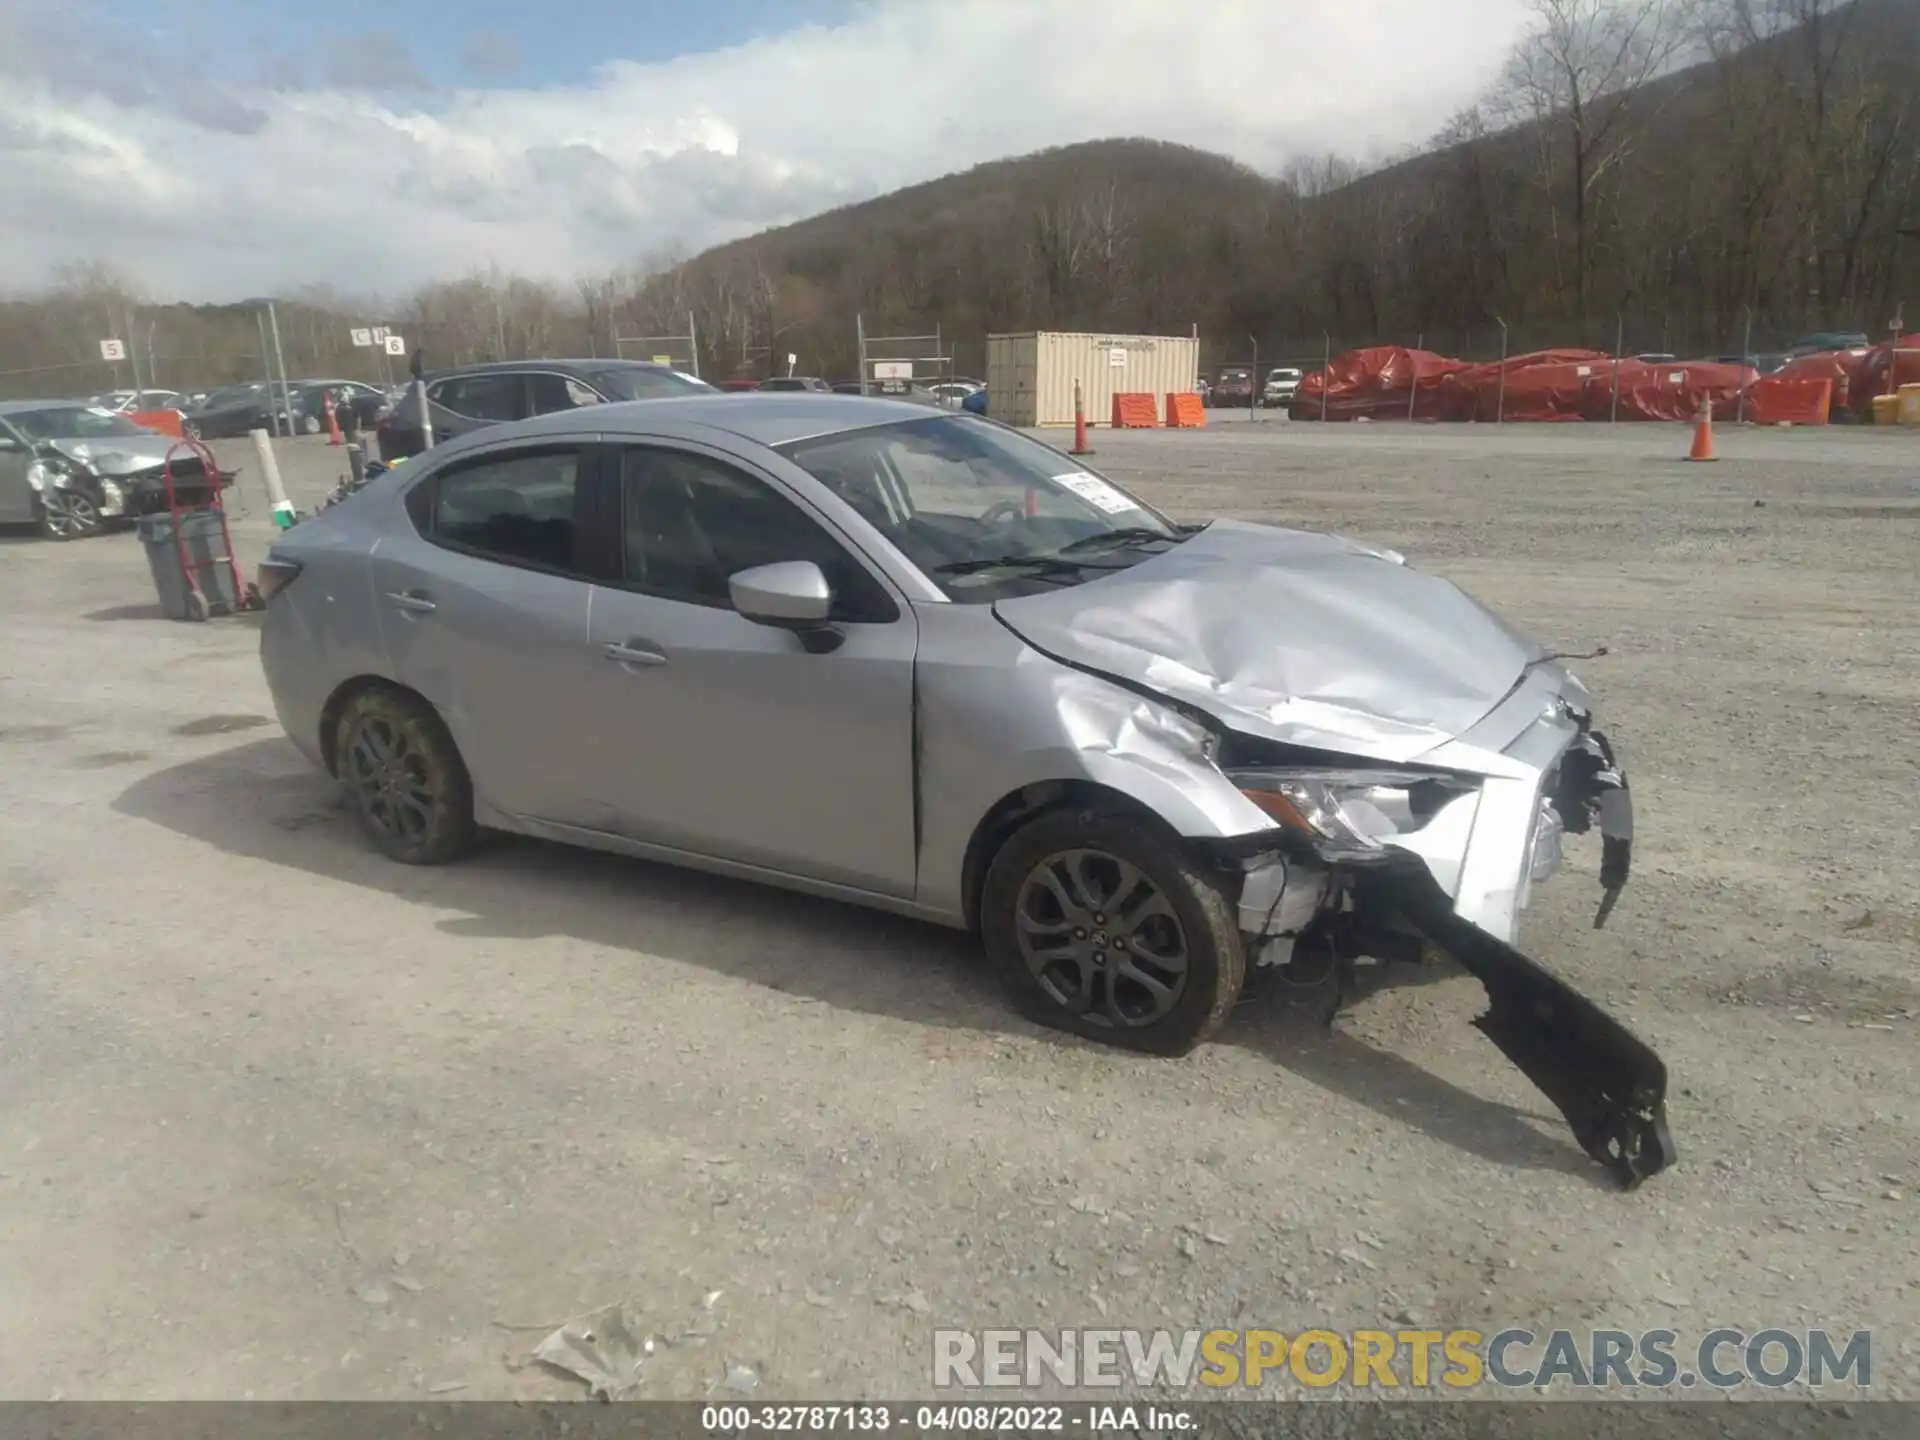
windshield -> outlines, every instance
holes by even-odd
[[[100,407],[65,406],[36,410],[8,413],[7,420],[26,437],[32,441],[139,437],[152,437],[155,433]]]
[[[1186,532],[1108,481],[1084,470],[1058,452],[1006,428],[966,415],[943,415],[794,442],[776,448],[862,514],[955,601],[979,603],[1086,580],[1134,564],[1184,539]]]
[[[587,377],[614,400],[631,400],[677,396],[713,391],[714,387],[695,377],[667,369],[630,369],[622,367],[593,372]]]

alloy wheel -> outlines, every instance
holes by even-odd
[[[42,508],[46,529],[55,538],[65,540],[82,537],[100,528],[102,521],[97,506],[87,496],[65,489],[49,488],[42,494]]]
[[[429,832],[438,798],[433,792],[426,757],[406,730],[379,716],[367,716],[357,726],[345,751],[345,770],[349,788],[369,821],[379,830],[401,841],[418,841]]]
[[[1187,937],[1170,901],[1139,866],[1099,849],[1074,849],[1053,854],[1034,867],[1021,886],[1015,906],[1015,931],[1022,956],[1035,981],[1057,1005],[1094,1023],[1130,1029],[1151,1025],[1165,1017],[1178,1001],[1187,981],[1189,956]]]

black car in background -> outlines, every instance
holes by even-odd
[[[201,404],[185,412],[184,424],[201,439],[239,438],[258,427],[272,433],[319,434],[327,430],[327,398],[332,395],[337,418],[343,429],[350,429],[349,415],[360,428],[372,428],[387,408],[386,391],[364,382],[336,379],[312,379],[295,382],[285,388],[256,381],[227,387],[211,392]]]
[[[1214,407],[1236,406],[1245,408],[1251,405],[1254,389],[1253,371],[1249,368],[1233,367],[1221,371],[1217,382],[1210,389],[1202,403]]]
[[[442,370],[423,377],[435,444],[481,427],[594,404],[705,393],[718,395],[720,391],[699,378],[664,365],[611,359],[576,359],[492,362]],[[425,448],[425,425],[410,392],[378,420],[376,431],[380,459],[390,464],[418,453]]]
[[[796,392],[833,393],[834,387],[822,378],[803,376],[778,376],[760,382],[758,389],[764,392]]]

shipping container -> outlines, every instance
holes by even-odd
[[[1074,383],[1081,383],[1088,424],[1109,424],[1114,394],[1132,392],[1152,394],[1156,411],[1163,414],[1166,394],[1194,392],[1197,382],[1198,338],[1053,332],[989,335],[987,341],[988,415],[1015,426],[1062,426],[1074,423]]]

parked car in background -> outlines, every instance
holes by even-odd
[[[856,380],[833,382],[831,386],[832,393],[846,395],[860,395],[864,393],[862,383]]]
[[[168,455],[179,441],[147,429],[108,409],[64,401],[0,401],[0,524],[33,523],[47,539],[70,540],[95,534],[112,522],[167,509],[165,473]],[[230,486],[234,471],[208,476],[199,458],[183,449],[173,457],[172,474],[176,497],[186,503],[204,503],[213,488]]]
[[[984,389],[983,385],[978,382],[958,380],[931,383],[927,388],[930,394],[949,409],[960,409],[967,397]]]
[[[287,414],[275,387],[272,393],[264,382],[249,382],[221,388],[210,393],[202,404],[184,412],[184,425],[188,434],[204,439],[242,437],[255,427],[275,431],[275,416]]]
[[[1218,379],[1204,399],[1204,404],[1215,407],[1249,406],[1252,400],[1254,384],[1252,370],[1242,367],[1233,367],[1221,371]]]
[[[832,393],[833,386],[823,378],[803,376],[775,376],[760,382],[757,388],[763,392],[797,392]]]
[[[348,428],[349,413],[360,428],[372,428],[391,405],[388,392],[384,388],[364,382],[340,379],[314,379],[298,382],[295,387],[297,427],[304,433],[317,433],[325,428],[325,399],[328,392],[333,394],[336,416],[343,428]]]
[[[424,377],[435,445],[490,425],[610,402],[673,396],[718,396],[721,392],[700,378],[662,365],[614,359],[577,359],[493,362],[443,370]],[[375,430],[380,459],[389,463],[415,455],[424,449],[426,417],[416,415],[410,394],[379,419]]]
[[[762,382],[754,379],[729,379],[716,382],[719,389],[730,392],[752,392],[761,388]]]
[[[90,403],[96,407],[123,414],[165,409],[185,409],[187,399],[179,392],[161,389],[120,390],[94,397]]]
[[[1791,342],[1787,347],[1788,358],[1796,358],[1803,355],[1837,351],[1847,351],[1857,354],[1865,353],[1871,344],[1869,336],[1863,332],[1830,331],[1811,334]]]
[[[1260,404],[1264,407],[1286,406],[1292,402],[1303,377],[1302,369],[1291,367],[1275,367],[1269,371],[1261,395]]]
[[[1561,1108],[1584,1150],[1628,1188],[1672,1163],[1663,1064],[1642,1040],[1512,945],[1520,913],[1560,866],[1562,834],[1601,832],[1603,893],[1625,885],[1631,845],[1626,781],[1580,680],[1464,592],[1393,553],[1335,536],[1228,519],[1182,525],[1060,451],[990,421],[881,400],[794,394],[654,400],[464,435],[279,535],[259,569],[262,665],[278,718],[297,749],[334,778],[369,843],[401,864],[448,863],[496,829],[767,882],[975,932],[1013,1004],[1033,1021],[1140,1052],[1189,1052],[1231,1016],[1251,969],[1306,983],[1334,976],[1337,1004],[1360,958],[1424,965],[1437,951],[1480,980],[1491,1003],[1475,1025]]]
[[[961,408],[966,412],[979,415],[986,415],[988,411],[988,390],[984,386],[971,393],[962,401]]]

